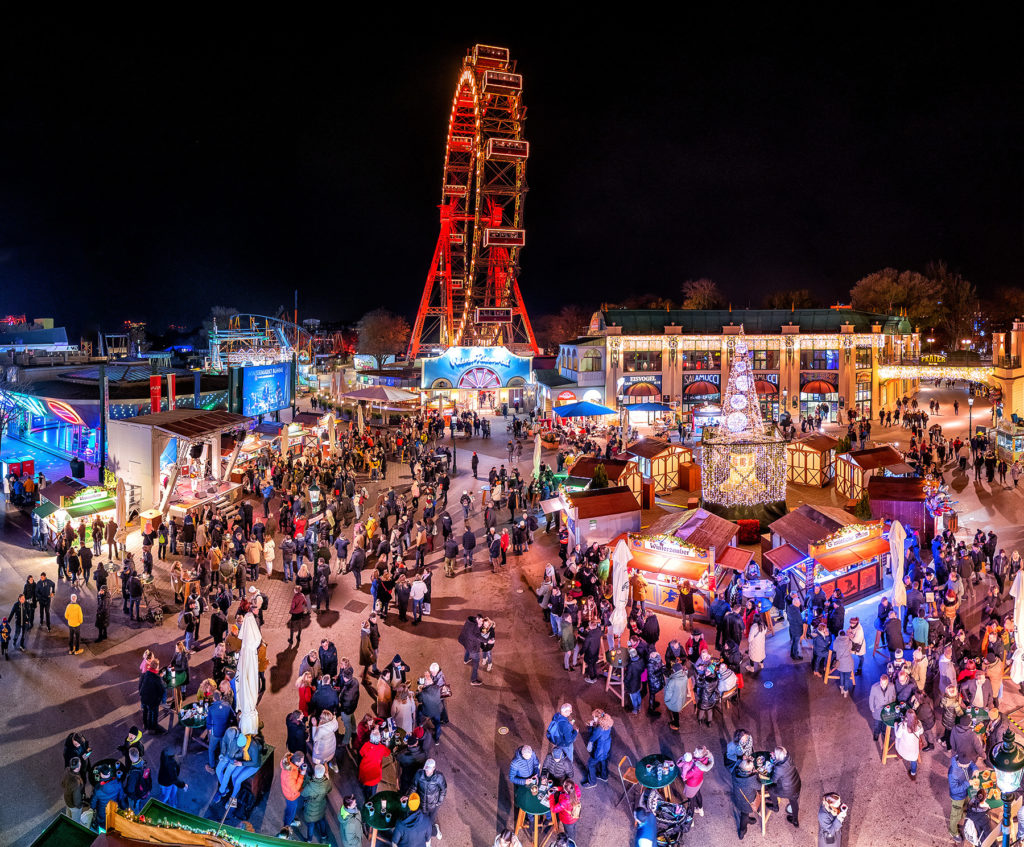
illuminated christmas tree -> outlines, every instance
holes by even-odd
[[[705,508],[729,518],[757,518],[765,525],[785,512],[786,480],[785,442],[774,423],[763,420],[757,397],[755,381],[749,350],[741,329],[733,348],[733,356],[723,398],[720,424],[704,428],[702,440],[702,498]]]

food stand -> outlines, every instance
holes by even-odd
[[[787,479],[790,483],[819,487],[825,487],[835,477],[837,439],[821,434],[815,434],[790,442],[786,447]]]
[[[597,465],[603,465],[609,482],[610,486],[627,486],[637,499],[641,498],[642,482],[642,474],[635,459],[602,459],[590,457],[580,457],[572,465],[567,468],[571,477],[592,480]]]
[[[710,592],[725,590],[735,572],[742,571],[753,558],[748,551],[734,552],[738,530],[735,524],[701,509],[692,509],[665,515],[640,532],[630,532],[623,536],[632,558],[629,567],[640,571],[648,582],[651,593],[646,605],[663,613],[678,614],[679,582],[689,580],[694,588],[694,611],[698,616],[709,617]]]
[[[838,587],[847,603],[877,592],[882,586],[882,577],[890,552],[889,542],[885,537],[885,522],[881,520],[862,523],[841,510],[828,507],[814,507],[805,504],[772,523],[770,527],[773,547],[764,557],[778,570],[787,572],[795,588],[806,598],[819,584],[828,596]]]
[[[875,475],[900,476],[911,476],[914,470],[907,464],[903,455],[891,445],[882,446],[841,454],[836,459],[836,490],[840,496],[857,501],[867,489],[868,481]]]
[[[84,521],[86,529],[86,544],[92,545],[91,527],[94,517],[98,516],[105,522],[115,513],[115,499],[113,493],[101,486],[86,486],[70,477],[66,477],[48,486],[40,492],[40,504],[34,509],[33,516],[50,533],[51,541],[69,521],[77,528],[78,521]]]
[[[653,479],[656,493],[667,493],[679,487],[680,465],[692,461],[692,451],[688,448],[658,438],[642,438],[624,448],[627,456],[633,456],[643,477]]]
[[[564,514],[569,534],[569,546],[570,552],[576,547],[587,547],[593,544],[608,544],[616,537],[625,532],[639,530],[641,523],[641,508],[635,496],[626,485],[596,490],[568,491],[563,487],[558,495],[556,508]]]
[[[958,516],[949,499],[936,480],[919,477],[898,478],[894,477],[873,477],[868,484],[872,517],[878,519],[898,520],[905,526],[915,529],[926,543],[935,535],[939,535],[947,528],[955,531],[958,527]]]

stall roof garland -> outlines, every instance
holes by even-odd
[[[826,547],[833,547],[852,542],[867,537],[870,533],[873,527],[865,524],[850,524],[835,531],[824,538],[820,543]]]

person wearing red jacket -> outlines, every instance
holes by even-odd
[[[551,808],[552,813],[557,815],[565,833],[571,840],[575,841],[576,828],[581,812],[581,792],[579,787],[572,779],[567,779],[560,788],[556,790]]]
[[[370,734],[370,740],[363,744],[359,751],[360,759],[358,773],[358,779],[363,791],[364,799],[368,800],[376,793],[378,786],[382,779],[382,762],[389,754],[389,749],[382,743],[380,733],[374,729]]]

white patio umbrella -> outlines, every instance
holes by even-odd
[[[335,455],[336,441],[336,435],[335,431],[336,427],[336,421],[333,413],[328,416],[327,423],[329,442],[330,455],[333,457]]]
[[[535,478],[539,479],[540,466],[541,462],[542,449],[539,431],[535,436],[535,440],[533,460],[533,474]]]
[[[363,407],[362,403],[360,401],[357,405],[356,415],[357,425],[357,431],[359,435],[362,435],[364,430]]]
[[[238,674],[236,688],[240,732],[246,735],[253,735],[258,731],[259,719],[257,709],[258,687],[258,657],[257,652],[262,640],[260,629],[253,613],[247,612],[243,620],[240,633],[242,644],[237,667]]]
[[[890,551],[892,559],[893,585],[893,606],[897,608],[905,607],[907,602],[904,580],[905,556],[905,546],[906,532],[902,524],[897,520],[891,524],[889,535]]]
[[[612,594],[613,610],[610,621],[613,634],[617,643],[626,626],[627,616],[626,610],[629,594],[629,587],[628,564],[631,558],[626,543],[620,539],[615,548],[612,558]]]
[[[115,540],[119,554],[119,558],[123,560],[124,543],[126,538],[127,512],[127,500],[125,483],[123,479],[118,476],[115,492],[115,521],[117,525],[117,530],[115,534]]]
[[[361,389],[354,390],[343,395],[346,399],[371,401],[380,403],[405,402],[417,399],[417,395],[403,389],[386,386],[369,386]]]
[[[1024,571],[1018,571],[1015,577],[1009,593],[1014,599],[1013,622],[1019,645],[1013,655],[1010,670],[1010,677],[1013,682],[1020,685],[1024,682],[1024,642],[1019,634],[1024,631],[1024,598]]]

